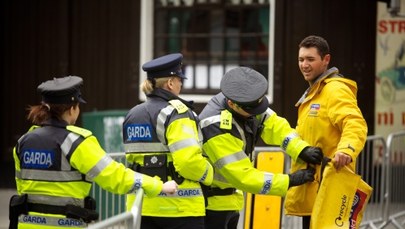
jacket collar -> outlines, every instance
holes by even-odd
[[[50,118],[52,119],[49,119],[43,122],[41,126],[53,126],[57,127],[66,128],[66,127],[68,124],[67,122],[63,120],[59,120],[55,118]]]
[[[339,71],[336,67],[332,67],[319,76],[313,84],[308,88],[306,90],[302,96],[300,98],[295,105],[297,107],[301,105],[305,100],[310,99],[313,97],[314,93],[310,93],[310,92],[319,90],[321,86],[321,82],[330,77],[337,76],[339,75]]]
[[[147,94],[147,97],[151,98],[154,97],[158,97],[165,100],[166,101],[175,100],[175,99],[179,100],[191,109],[194,109],[193,105],[193,101],[187,101],[175,95],[169,91],[166,90],[161,88],[156,88],[149,94]]]

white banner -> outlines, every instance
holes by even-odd
[[[405,11],[405,0],[400,0],[401,9],[397,16],[391,15],[386,3],[378,1],[377,11],[376,40],[376,68],[375,117],[375,134],[387,137],[389,133],[405,129]]]

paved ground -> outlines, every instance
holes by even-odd
[[[0,229],[7,229],[9,225],[9,221],[8,216],[9,210],[8,206],[9,204],[9,200],[12,195],[16,194],[16,191],[13,189],[0,189]]]

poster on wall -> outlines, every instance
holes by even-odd
[[[391,133],[405,129],[405,0],[401,0],[400,5],[401,7],[397,15],[393,15],[389,12],[390,8],[387,7],[387,3],[382,2],[378,2],[377,10],[376,53],[376,77],[375,110],[375,134],[380,135],[386,138]]]

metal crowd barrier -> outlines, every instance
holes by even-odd
[[[385,155],[387,164],[387,169],[385,197],[385,205],[383,219],[384,217],[384,222],[379,228],[384,228],[390,225],[394,226],[396,228],[404,228],[405,222],[405,197],[404,193],[405,185],[405,130],[389,134],[387,138],[387,151]]]
[[[91,192],[91,196],[96,199],[97,203],[97,210],[99,214],[99,220],[103,220],[117,215],[126,211],[126,206],[125,195],[120,195],[109,192],[104,190],[95,183],[93,185]],[[115,152],[113,153],[108,153],[109,156],[116,161],[126,165],[126,160],[124,152]]]
[[[124,212],[102,221],[92,224],[87,227],[90,229],[94,229],[121,228],[127,228],[140,229],[141,221],[141,216],[142,206],[144,191],[143,189],[139,189],[136,194],[136,198],[130,212]]]
[[[386,154],[387,148],[385,140],[382,136],[368,136],[364,148],[357,158],[356,171],[360,176],[361,174],[363,180],[369,184],[373,188],[373,192],[371,196],[366,209],[364,213],[362,221],[361,228],[377,228],[376,224],[377,225],[383,223],[384,203],[384,199],[386,183],[386,163],[384,155]]]
[[[380,136],[369,136],[364,149],[358,157],[357,171],[368,184],[374,189],[362,221],[361,228],[396,228],[400,229],[404,228],[405,220],[405,196],[402,194],[405,187],[405,131],[401,131],[389,134],[386,141]]]
[[[386,142],[382,136],[368,136],[364,149],[358,156],[356,168],[357,173],[361,175],[363,180],[373,187],[373,192],[363,216],[361,228],[405,228],[405,197],[404,193],[405,185],[405,130],[389,134]],[[100,217],[102,227],[96,228],[106,228],[103,226],[113,222],[117,222],[122,219],[128,217],[130,213],[125,211],[125,196],[112,194],[100,189],[95,188],[92,193],[98,202]],[[301,217],[286,216],[283,212],[281,228],[301,228]],[[254,151],[259,152],[265,151],[268,152],[280,152],[281,149],[277,147],[256,147]],[[112,158],[124,164],[126,163],[124,153],[110,153]],[[288,173],[290,166],[290,157],[286,155],[285,159],[284,172]],[[140,217],[140,210],[138,209],[138,217]],[[244,228],[239,225],[238,228]]]
[[[373,192],[363,216],[360,228],[383,228],[387,227],[392,228],[391,225],[395,226],[395,228],[404,228],[405,220],[405,206],[404,202],[405,195],[402,194],[405,187],[405,174],[402,173],[405,171],[405,131],[391,134],[387,137],[387,144],[383,136],[368,136],[364,149],[359,155],[357,159],[356,172],[361,175],[363,180],[373,187]],[[298,229],[302,227],[301,217],[288,216],[283,213],[282,218],[282,224],[281,228],[294,228]],[[291,161],[290,157],[286,155],[285,173],[288,173]],[[259,148],[262,152],[267,147]],[[394,178],[394,182],[389,181]]]
[[[135,201],[131,211],[127,212],[126,209],[126,196],[112,193],[102,189],[98,185],[94,183],[92,188],[91,195],[96,199],[97,203],[97,210],[99,213],[99,221],[93,224],[89,225],[88,229],[89,228],[95,229],[108,228],[140,228],[140,221],[142,204],[144,192],[142,189],[137,191]],[[107,154],[116,161],[121,163],[127,165],[125,156],[125,152],[116,152]]]

